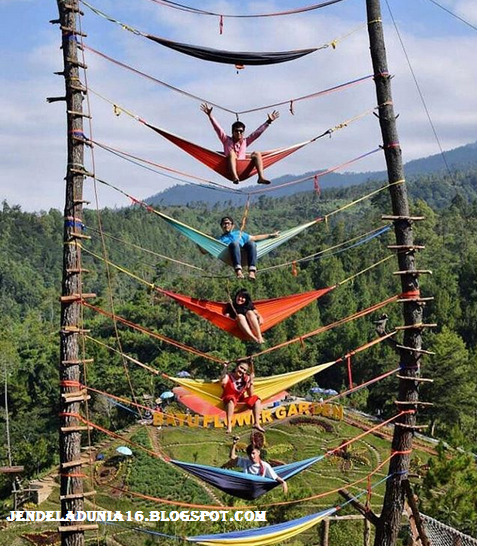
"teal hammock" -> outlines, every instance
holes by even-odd
[[[171,226],[180,232],[208,253],[215,258],[219,259],[225,263],[231,265],[230,257],[227,245],[221,241],[214,238],[173,218],[168,216],[161,212],[154,211]],[[307,223],[280,232],[277,237],[267,239],[256,242],[257,250],[257,257],[260,258],[264,256],[313,225],[323,220],[321,217]],[[243,262],[245,262],[245,256],[243,256]]]

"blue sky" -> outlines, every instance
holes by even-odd
[[[65,161],[65,115],[63,103],[47,104],[45,98],[63,94],[63,80],[52,73],[62,69],[59,29],[47,21],[57,18],[56,0],[0,0],[0,14],[3,30],[0,36],[0,48],[2,59],[0,108],[2,155],[0,197],[29,211],[63,208]],[[393,74],[393,98],[398,118],[398,128],[405,161],[433,154],[439,151],[386,7],[391,8],[444,150],[477,140],[477,64],[474,57],[477,46],[477,33],[427,0],[382,0],[389,69]],[[336,51],[330,48],[289,63],[267,67],[249,67],[237,74],[234,68],[189,58],[125,31],[85,9],[82,26],[87,35],[86,44],[170,84],[236,111],[286,100],[330,87],[372,73],[365,26],[339,42]],[[365,0],[346,0],[329,7],[303,14],[262,19],[225,19],[225,34],[219,35],[217,18],[179,12],[147,0],[90,0],[91,5],[140,30],[183,42],[230,50],[271,51],[318,46],[343,36],[365,21]],[[86,51],[88,86],[95,91],[155,124],[213,149],[221,148],[204,115],[199,111],[199,103],[138,77]],[[294,117],[282,106],[280,119],[253,147],[257,150],[289,145],[312,137],[375,106],[374,86],[371,81],[341,92],[296,104]],[[128,116],[115,116],[110,105],[91,93],[92,132],[96,140],[173,168],[221,183],[218,177]],[[335,166],[370,150],[382,143],[376,118],[369,115],[349,127],[294,154],[269,170],[270,178],[289,173],[296,174]],[[142,199],[172,184],[171,180],[145,171],[97,149],[94,154],[97,175]],[[183,0],[183,3],[222,13],[265,13],[309,5],[312,1],[206,1]],[[477,0],[440,0],[440,4],[477,26]],[[384,169],[383,154],[375,154],[364,161],[353,165],[356,172]],[[100,188],[99,206],[125,206],[128,202],[116,193]],[[265,111],[241,117],[251,130],[267,117]],[[217,110],[215,115],[226,129],[235,117]],[[87,181],[85,193],[92,197],[91,183]]]

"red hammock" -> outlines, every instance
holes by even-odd
[[[233,178],[229,173],[226,157],[223,153],[210,150],[188,141],[178,136],[144,122],[144,124],[165,138],[208,167],[229,180],[233,180]],[[312,141],[312,140],[293,145],[287,148],[283,148],[261,152],[263,165],[264,169],[281,160]],[[237,159],[237,172],[241,181],[246,180],[257,173],[249,154],[246,159]]]
[[[254,301],[255,308],[259,312],[263,319],[263,323],[260,328],[263,333],[287,318],[312,302],[334,289],[337,285],[321,289],[283,297],[271,299]],[[220,302],[216,302],[194,298],[165,290],[155,287],[159,292],[173,299],[193,312],[199,315],[230,334],[244,340],[248,339],[247,335],[238,327],[236,320],[222,315],[227,304]]]

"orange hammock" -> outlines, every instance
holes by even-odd
[[[263,323],[260,330],[264,332],[276,325],[312,302],[334,289],[337,285],[307,292],[278,298],[254,301],[254,306],[263,318]],[[157,291],[173,299],[193,312],[199,315],[230,334],[244,340],[248,339],[247,335],[238,327],[236,320],[222,315],[227,304],[220,302],[216,302],[194,298],[165,290],[155,287]]]
[[[217,173],[229,180],[233,180],[233,178],[229,173],[226,157],[223,153],[210,150],[188,141],[178,136],[164,130],[144,122],[145,125],[153,130]],[[263,166],[264,169],[284,158],[306,145],[316,140],[317,137],[308,141],[293,145],[289,147],[266,151],[261,151]],[[241,181],[246,180],[257,173],[249,154],[246,159],[237,159],[237,172]]]

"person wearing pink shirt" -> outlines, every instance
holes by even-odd
[[[241,160],[246,159],[247,146],[257,139],[269,126],[275,120],[279,117],[279,112],[276,110],[268,114],[266,121],[248,136],[244,137],[245,126],[243,122],[237,121],[232,124],[232,136],[227,135],[212,114],[213,107],[203,103],[200,108],[208,117],[219,139],[222,143],[224,148],[224,153],[227,159],[227,164],[234,184],[238,184],[240,180],[237,170],[237,160]],[[263,165],[262,157],[260,152],[253,152],[250,157],[253,165],[257,171],[259,184],[270,184],[269,180],[265,179]]]

